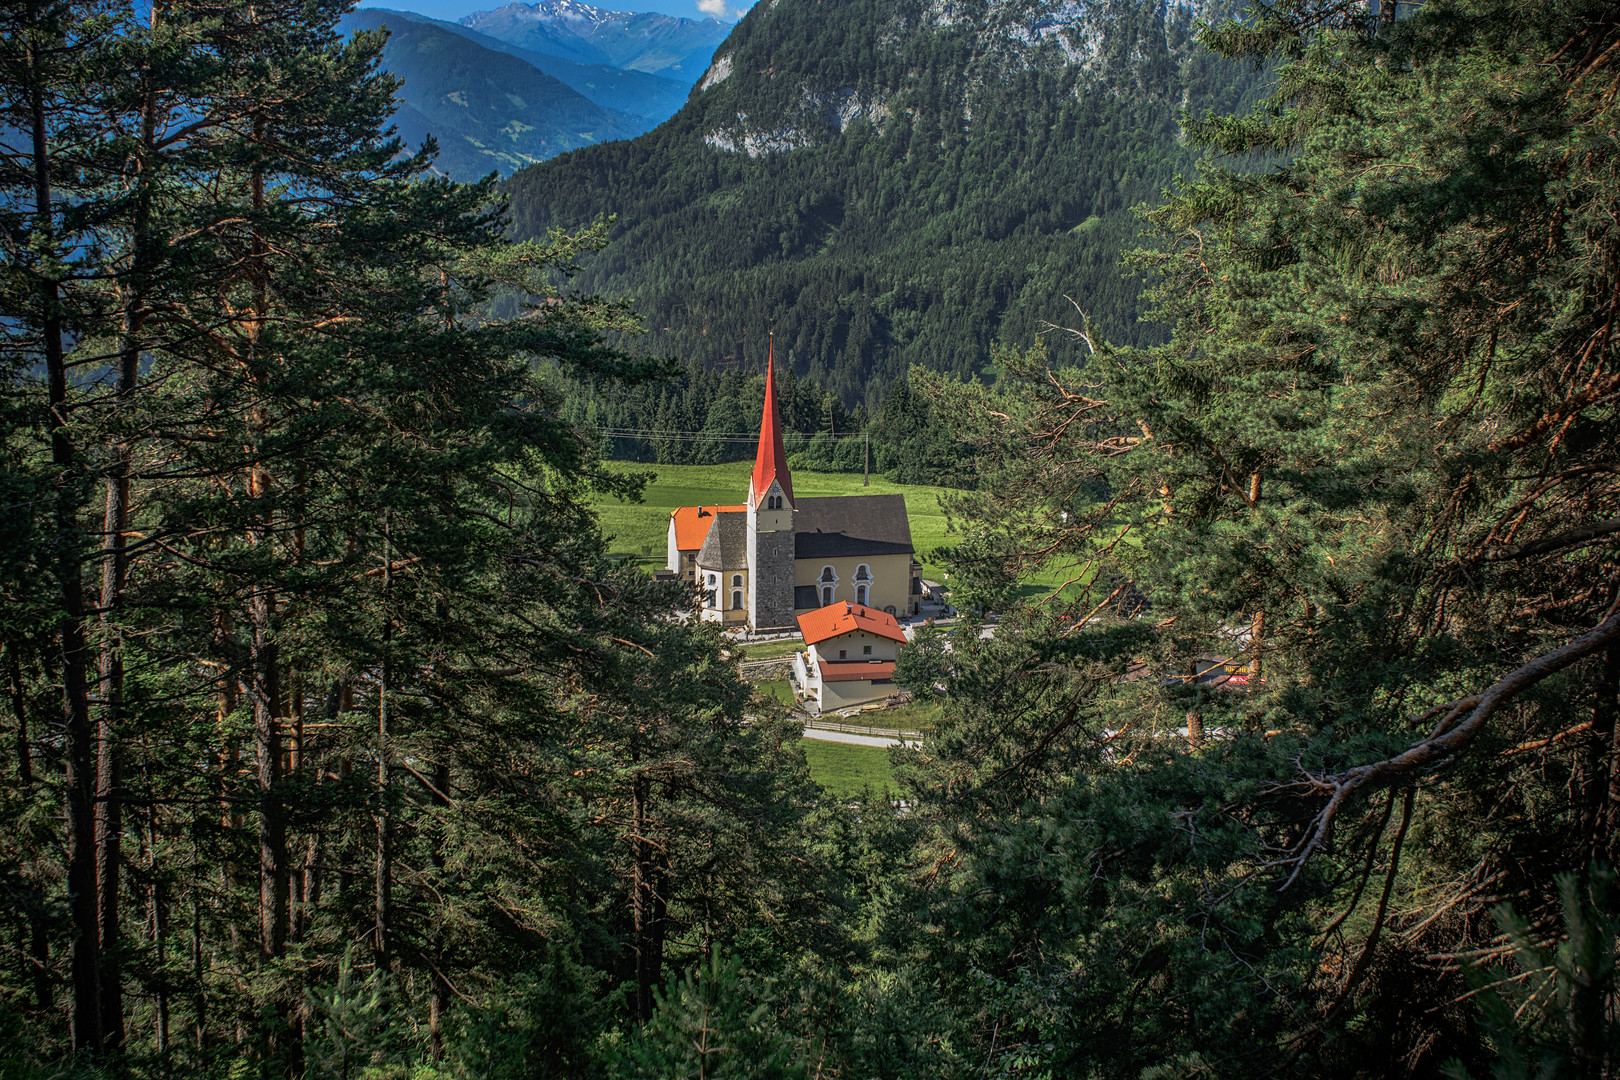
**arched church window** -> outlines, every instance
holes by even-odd
[[[738,589],[732,591],[732,610],[743,610],[743,594],[742,590]]]
[[[732,577],[731,583],[734,588],[740,588],[743,584],[743,579],[741,574],[734,574]]]
[[[856,591],[856,603],[860,605],[866,605],[868,601],[868,585],[862,584],[857,586]]]
[[[833,601],[833,596],[834,590],[832,586],[828,585],[822,588],[822,606],[832,605]]]
[[[865,581],[870,580],[871,575],[867,564],[859,564],[854,576],[856,581]]]
[[[822,569],[820,577],[820,582],[836,582],[837,578],[836,573],[833,566],[827,565]]]

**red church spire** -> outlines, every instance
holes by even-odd
[[[773,479],[779,483],[789,505],[793,505],[793,493],[774,388],[774,335],[769,345],[763,413],[755,467],[752,476],[750,504],[757,505],[769,489]]]

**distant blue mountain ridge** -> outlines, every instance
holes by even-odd
[[[609,51],[571,32],[545,53],[481,33],[475,29],[405,11],[363,7],[346,16],[340,25],[345,33],[386,27],[391,35],[383,51],[383,67],[403,80],[395,122],[399,135],[414,147],[431,134],[441,149],[434,168],[455,179],[468,180],[495,172],[505,177],[520,168],[589,144],[632,137],[655,127],[685,104],[692,80],[557,55],[562,50],[589,57],[591,48],[606,57]],[[684,52],[682,63],[664,64],[662,57],[677,51],[686,43],[679,35],[666,34],[659,40],[649,34],[637,49],[634,42],[615,46],[614,55],[677,70],[693,54]],[[532,19],[527,41],[542,38]],[[693,22],[656,16],[668,22]]]
[[[460,20],[462,26],[528,50],[581,62],[662,75],[683,81],[689,88],[706,70],[716,50],[729,34],[732,25],[713,18],[694,20],[657,13],[631,13],[606,10],[572,0],[539,0],[533,3],[514,2],[489,11],[475,13]]]

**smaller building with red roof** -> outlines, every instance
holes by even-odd
[[[892,679],[899,651],[908,641],[893,614],[863,605],[841,602],[799,615],[797,620],[808,650],[794,657],[795,680],[801,697],[821,712],[881,701],[899,692]]]
[[[672,511],[667,535],[668,553],[667,567],[689,581],[695,583],[697,571],[696,560],[713,524],[720,514],[743,512],[746,506],[738,505],[707,505],[679,507]]]

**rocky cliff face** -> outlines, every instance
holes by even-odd
[[[860,4],[810,6],[845,8],[835,17],[821,10],[802,22],[793,18],[797,4],[769,0],[759,5],[719,50],[697,86],[703,97],[693,105],[704,117],[702,139],[714,149],[756,155],[805,148],[842,135],[855,120],[866,120],[881,134],[898,112],[913,118],[930,108],[966,126],[980,119],[1010,78],[1036,71],[1070,73],[1074,96],[1096,93],[1186,100],[1188,90],[1181,70],[1198,49],[1191,36],[1203,3],[1143,4],[1128,0],[897,0],[862,11]],[[853,65],[843,62],[853,46],[860,60]]]

